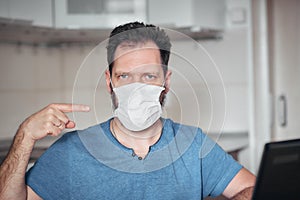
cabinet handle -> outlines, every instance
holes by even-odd
[[[285,96],[286,95],[280,95],[278,101],[278,111],[279,123],[281,127],[283,127],[287,126],[287,100]]]

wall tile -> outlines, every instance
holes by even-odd
[[[0,68],[0,90],[31,90],[36,87],[36,79],[37,75],[34,63],[36,61],[33,59],[35,53],[32,47],[25,46],[9,45],[1,44],[0,49],[0,61],[1,59]]]
[[[60,69],[62,68],[61,63],[61,55],[59,50],[55,48],[39,48],[33,56],[35,68],[37,72],[37,77],[36,75],[37,83],[36,87],[38,90],[49,89],[57,89],[55,90],[62,88],[62,81],[64,77],[63,71]]]
[[[32,92],[23,92],[17,91],[19,92],[1,92],[0,105],[1,105],[0,110],[1,108],[0,133],[0,138],[4,138],[13,137],[18,127],[25,119],[38,110],[38,108],[36,105],[36,101],[35,94]]]

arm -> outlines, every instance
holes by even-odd
[[[251,187],[246,188],[230,199],[233,200],[247,200],[251,199],[253,192],[254,187],[253,186]]]
[[[233,179],[226,188],[222,195],[226,196],[228,198],[235,200],[250,200],[252,196],[253,190],[255,183],[256,177],[250,172],[247,169],[243,168],[242,168]]]
[[[16,134],[11,148],[6,158],[0,168],[0,199],[26,199],[27,194],[25,184],[25,178],[24,178],[28,162],[34,145],[34,141],[33,141],[28,138],[23,136],[25,135],[23,133],[20,129]]]
[[[6,158],[0,168],[0,199],[12,199],[16,200],[21,199],[40,199],[25,183],[25,175],[29,159],[35,143],[36,141],[41,139],[48,135],[56,136],[60,134],[63,129],[68,128],[74,128],[76,124],[68,119],[64,112],[82,111],[87,111],[89,110],[88,106],[67,104],[51,104],[28,118],[21,124],[14,138],[14,140],[10,150]]]

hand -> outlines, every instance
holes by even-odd
[[[75,127],[75,123],[68,118],[65,113],[70,112],[85,112],[89,111],[89,107],[85,105],[73,104],[51,104],[34,114],[27,118],[21,125],[18,132],[22,132],[25,136],[34,141],[40,140],[41,139],[48,135],[57,136],[66,128],[70,129]]]

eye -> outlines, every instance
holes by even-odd
[[[120,79],[127,79],[128,77],[128,75],[126,74],[122,74],[117,77]]]
[[[152,80],[156,78],[156,76],[152,74],[146,74],[146,76],[145,76],[147,80]]]

